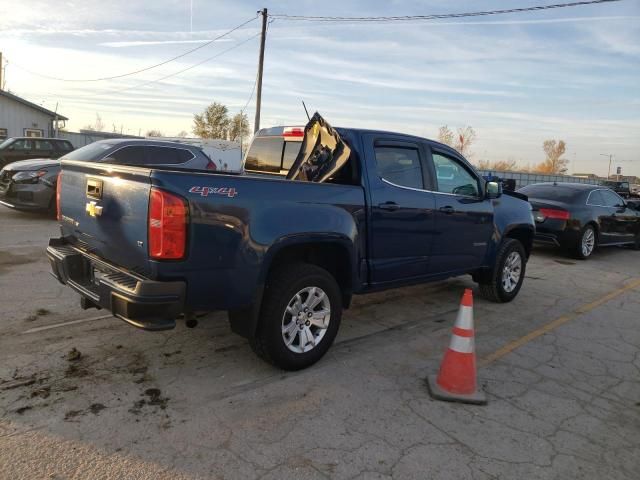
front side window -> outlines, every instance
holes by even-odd
[[[376,169],[379,177],[396,185],[401,186],[419,189],[424,189],[423,174],[418,150],[414,148],[394,147],[386,147],[380,146],[375,148],[376,164]]]
[[[479,196],[478,179],[473,175],[456,159],[440,153],[433,152],[433,160],[436,172],[437,186],[438,192],[469,196]]]
[[[625,204],[622,198],[611,190],[601,190],[602,198],[603,196],[604,201],[603,205],[610,207],[617,207]]]
[[[24,151],[33,149],[33,145],[31,140],[21,139],[14,141],[14,143],[10,145],[12,146],[14,150]]]

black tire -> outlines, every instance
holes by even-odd
[[[328,350],[336,337],[341,319],[342,305],[340,290],[335,278],[327,271],[315,265],[302,263],[296,263],[279,268],[270,275],[265,289],[257,331],[255,337],[249,339],[250,344],[255,353],[264,360],[282,369],[293,371],[303,369],[310,366],[320,360]],[[290,303],[299,292],[308,287],[314,287],[322,289],[327,296],[330,307],[329,324],[318,344],[308,351],[304,352],[294,352],[287,347],[282,331],[285,312]],[[298,343],[302,343],[302,334],[298,333]],[[295,320],[291,316],[291,323]]]
[[[585,260],[591,257],[595,251],[597,247],[598,235],[596,230],[592,224],[587,224],[581,231],[576,242],[571,249],[571,253],[576,259]],[[591,233],[593,236],[593,246],[591,250],[587,252],[583,251],[582,245],[585,237]]]
[[[517,295],[522,285],[525,275],[527,258],[525,249],[521,242],[507,237],[502,243],[496,256],[496,263],[492,271],[488,272],[479,278],[479,290],[481,295],[488,300],[497,303],[504,303],[512,301]],[[519,255],[521,268],[519,278],[514,288],[508,292],[503,285],[503,272],[505,264],[513,252]]]

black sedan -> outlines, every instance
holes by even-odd
[[[66,154],[58,160],[42,159],[26,160],[10,163],[0,171],[0,204],[19,210],[34,210],[56,212],[56,186],[61,160],[79,160],[138,166],[165,166],[181,169],[211,171],[217,168],[215,164],[199,146],[174,142],[140,139],[113,139],[98,141]]]
[[[633,202],[627,202],[610,189],[595,185],[568,183],[539,183],[523,187],[517,191],[526,195],[531,203],[536,226],[535,241],[552,244],[568,249],[576,258],[585,259],[591,256],[596,247],[615,245],[630,245],[640,250],[640,206]]]

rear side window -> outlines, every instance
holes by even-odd
[[[600,190],[593,190],[589,195],[588,200],[588,204],[594,206],[604,206],[605,204]]]
[[[146,152],[146,147],[142,146],[127,146],[108,155],[108,160],[105,158],[108,163],[113,163],[125,165],[143,165],[147,163]]]
[[[284,144],[284,139],[281,137],[256,137],[252,143],[247,155],[245,163],[245,169],[250,170],[261,171],[275,173],[279,173],[281,169]]]
[[[194,157],[192,153],[185,149],[181,149],[157,146],[147,146],[148,156],[147,161],[144,163],[154,165],[165,165],[180,164],[192,159]]]
[[[401,186],[420,189],[424,189],[422,168],[418,151],[418,149],[398,147],[384,147],[380,146],[375,148],[376,163],[376,169],[380,178],[384,179],[396,185]]]

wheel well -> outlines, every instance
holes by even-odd
[[[529,229],[523,228],[515,228],[507,233],[506,236],[508,238],[512,238],[517,240],[524,246],[527,257],[530,255],[532,248],[533,244],[533,240],[534,234]]]
[[[293,263],[302,262],[316,265],[328,271],[336,280],[342,293],[343,308],[348,308],[351,299],[352,285],[352,281],[351,260],[349,252],[346,247],[336,243],[310,243],[306,244],[294,245],[283,248],[276,253],[269,266],[269,274],[281,266]]]

